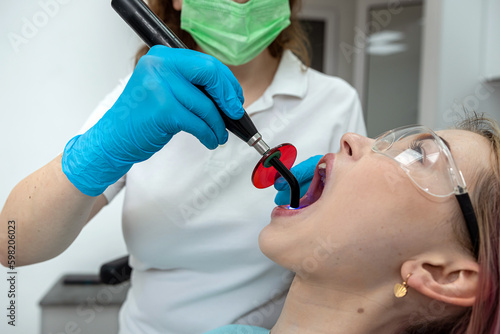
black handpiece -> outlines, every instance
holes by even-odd
[[[156,45],[162,45],[174,48],[187,48],[185,45],[151,10],[142,0],[112,0],[111,4],[114,9],[122,18],[138,35],[150,48]],[[224,121],[226,128],[250,146],[253,147],[263,156],[271,149],[262,139],[262,137],[246,112],[240,120],[233,120],[224,114],[209,94],[205,91],[203,87],[199,87],[209,99],[210,98],[219,111]],[[285,179],[290,186],[291,192],[291,201],[290,206],[293,208],[299,208],[300,187],[295,177],[285,165],[277,158],[272,158],[269,162]]]
[[[160,20],[142,0],[112,0],[111,5],[115,10],[131,27],[149,47],[156,45],[162,45],[174,48],[187,48],[183,42]],[[246,111],[240,120],[233,120],[223,113],[207,92],[201,87],[199,87],[212,101],[219,111],[225,123],[227,129],[233,133],[242,140],[252,146],[262,155],[269,150],[269,146],[261,140],[261,136]]]

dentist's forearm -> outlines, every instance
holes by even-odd
[[[67,178],[61,168],[61,155],[20,182],[11,192],[0,215],[0,263],[6,267],[8,263],[8,248],[9,234],[11,239],[15,238],[15,266],[31,264],[51,259],[64,251],[75,239],[91,216],[91,212],[96,213],[102,206],[103,196],[97,197],[92,197],[82,194]],[[101,206],[96,209],[96,203],[101,202]]]

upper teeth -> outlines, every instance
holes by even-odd
[[[321,177],[321,180],[323,184],[325,184],[326,172],[326,168],[327,164],[326,163],[322,163],[318,165],[318,172]]]

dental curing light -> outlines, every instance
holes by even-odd
[[[275,180],[281,175],[289,184],[291,191],[291,196],[290,207],[295,208],[299,208],[300,192],[300,188],[297,180],[289,170],[295,161],[297,150],[290,144],[286,144],[280,145],[272,149],[266,144],[247,113],[245,112],[242,118],[238,120],[234,120],[225,115],[207,92],[201,87],[197,87],[209,98],[210,98],[219,111],[227,129],[256,150],[262,157],[252,173],[252,182],[258,189],[266,188],[274,184]],[[168,28],[160,18],[156,16],[146,4],[141,0],[112,0],[111,4],[113,8],[122,18],[139,36],[149,47],[156,45],[162,45],[174,48],[187,48],[183,42]]]

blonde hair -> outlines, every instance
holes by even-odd
[[[491,154],[489,158],[491,168],[486,170],[482,169],[477,170],[475,177],[476,181],[474,190],[470,194],[479,225],[480,240],[478,261],[480,265],[480,272],[478,282],[478,293],[475,304],[470,311],[461,327],[466,330],[455,332],[460,333],[475,334],[500,333],[500,302],[499,295],[500,273],[500,173],[500,129],[497,122],[483,115],[478,115],[474,114],[458,124],[457,128],[478,134],[487,139],[490,145]]]
[[[487,334],[500,333],[500,302],[499,295],[500,273],[500,167],[500,128],[497,122],[483,115],[473,113],[457,124],[455,128],[472,132],[480,135],[488,140],[491,152],[490,156],[484,158],[489,159],[491,169],[478,168],[472,178],[474,187],[469,193],[476,214],[479,227],[479,247],[478,262],[480,266],[478,281],[478,291],[474,305],[466,310],[460,315],[437,320],[427,323],[422,323],[400,331],[405,334]],[[465,226],[457,231],[459,240],[469,240]],[[472,242],[460,242],[472,253]]]

